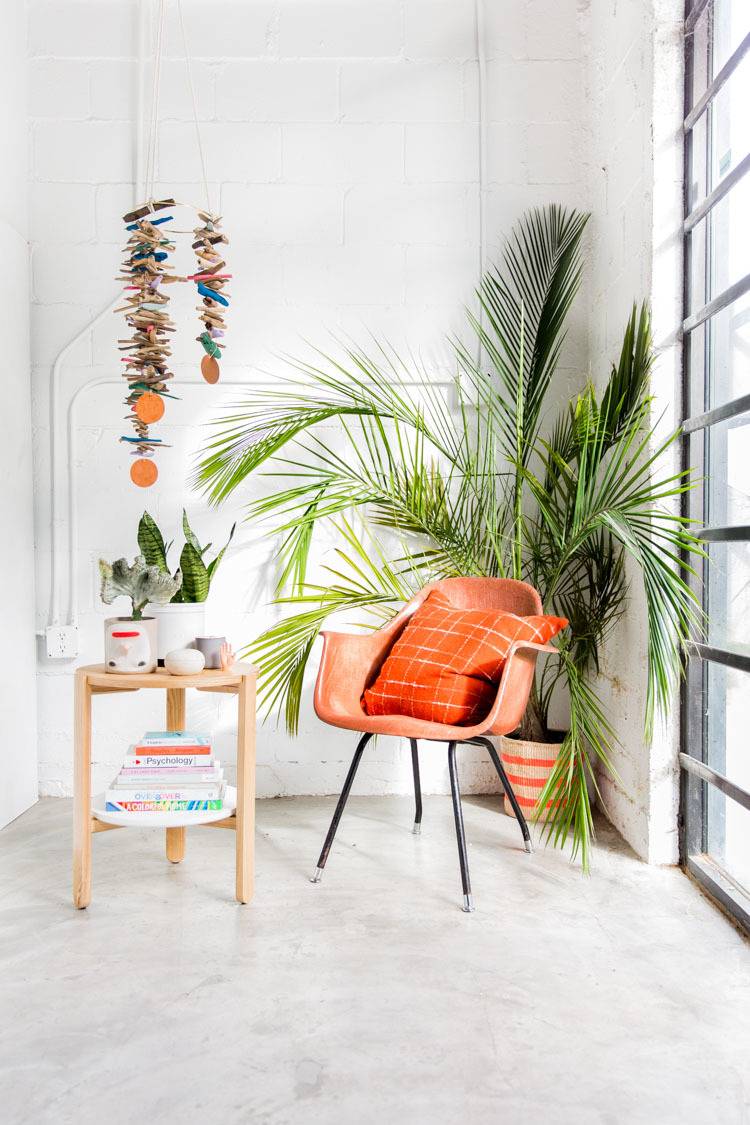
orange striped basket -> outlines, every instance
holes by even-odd
[[[542,743],[517,739],[503,736],[501,744],[501,759],[520,806],[526,818],[532,820],[538,819],[535,809],[541,791],[555,766],[561,743]],[[515,815],[507,796],[504,796],[504,811],[509,816]],[[549,801],[546,807],[550,808],[553,802]]]

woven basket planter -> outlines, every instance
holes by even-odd
[[[531,820],[539,819],[535,810],[539,795],[554,768],[560,748],[561,742],[541,743],[502,736],[501,745],[501,759],[507,775],[525,817]],[[515,815],[507,796],[504,796],[504,811],[509,816]],[[553,803],[549,801],[547,807]]]

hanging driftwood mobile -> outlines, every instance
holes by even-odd
[[[224,345],[218,342],[225,332],[223,314],[230,301],[222,291],[230,275],[222,272],[226,267],[219,247],[229,241],[220,229],[220,217],[208,211],[197,212],[201,225],[194,228],[197,272],[184,278],[171,272],[169,257],[176,247],[166,226],[174,217],[157,213],[175,206],[175,199],[148,202],[123,216],[128,234],[122,273],[118,279],[125,282],[126,303],[115,311],[125,313],[127,325],[133,330],[131,338],[118,341],[120,350],[125,351],[123,376],[129,385],[125,403],[131,409],[126,419],[132,423],[136,436],[123,435],[120,440],[132,446],[131,480],[138,486],[148,487],[156,481],[159,472],[152,456],[164,443],[150,435],[150,426],[161,419],[165,411],[164,399],[176,397],[167,392],[167,384],[173,377],[170,367],[170,334],[176,330],[168,311],[169,295],[161,288],[175,282],[194,282],[202,302],[197,308],[205,329],[197,338],[205,353],[201,362],[201,373],[208,383],[217,383],[220,374],[219,359]]]

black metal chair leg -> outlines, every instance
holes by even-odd
[[[459,785],[455,758],[456,742],[450,742],[448,748],[448,761],[455,823],[463,892],[463,910],[470,913],[475,909],[471,892],[469,870]]]
[[[373,736],[371,733],[364,733],[359,741],[340,796],[319,858],[316,870],[310,881],[314,883],[320,882],[335,835],[357,771],[362,755],[367,744]]]
[[[421,833],[422,808],[422,801],[420,775],[418,749],[418,743],[416,739],[410,739],[414,783],[415,799],[415,816],[413,828],[413,832],[416,836]]]
[[[526,853],[533,853],[533,848],[529,828],[516,796],[495,748],[489,739],[479,735],[474,741],[485,746],[489,753],[494,766],[498,774],[515,814],[523,835]]]

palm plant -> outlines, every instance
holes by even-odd
[[[545,611],[569,617],[572,628],[558,640],[558,654],[539,667],[521,734],[549,741],[549,709],[557,688],[567,685],[571,721],[538,807],[548,840],[561,845],[569,836],[586,869],[593,826],[587,779],[596,787],[596,762],[611,772],[614,734],[595,690],[601,645],[624,610],[628,591],[628,557],[643,583],[648,611],[648,688],[646,734],[657,711],[665,712],[681,670],[681,648],[698,623],[698,608],[679,572],[680,557],[701,551],[674,501],[692,484],[688,472],[663,472],[659,462],[678,434],[657,442],[648,387],[652,355],[649,310],[632,308],[620,355],[601,394],[590,384],[551,422],[544,412],[565,337],[566,318],[580,285],[585,215],[553,205],[529,212],[519,221],[506,244],[500,264],[485,275],[478,291],[480,315],[468,314],[478,350],[451,341],[457,364],[451,402],[423,367],[376,343],[369,352],[347,347],[341,359],[317,352],[313,361],[290,361],[294,373],[271,390],[255,391],[252,399],[220,420],[197,470],[196,481],[219,504],[261,468],[274,477],[275,490],[250,505],[248,519],[270,519],[281,538],[281,563],[276,602],[284,616],[247,647],[261,673],[262,701],[269,712],[283,707],[289,731],[297,730],[304,672],[318,633],[332,613],[357,611],[374,628],[428,580],[457,575],[504,576],[530,581],[540,592]],[[307,577],[314,531],[324,524],[338,536],[335,552],[317,583]]]

